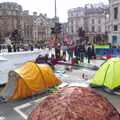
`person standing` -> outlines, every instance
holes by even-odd
[[[66,54],[67,48],[66,44],[63,44],[62,48],[63,54],[63,60],[66,61]]]
[[[80,55],[80,62],[84,62],[85,49],[84,44],[80,44],[79,48],[80,50],[79,55],[80,53],[79,57]]]
[[[96,59],[96,55],[94,45],[92,45],[92,59]]]
[[[80,60],[80,49],[79,45],[76,45],[75,50],[75,55],[77,60]]]
[[[32,50],[33,52],[34,47],[33,49],[33,45],[30,45],[31,52]]]
[[[13,44],[13,51],[16,52],[16,46],[17,45]]]
[[[8,45],[7,48],[8,48],[8,52],[12,52],[12,48],[11,45]]]
[[[70,60],[72,61],[73,57],[73,47],[71,43],[68,47],[68,51],[69,59]]]
[[[92,58],[92,48],[90,44],[89,45],[87,50],[88,62],[89,64],[90,62],[90,61]]]
[[[55,46],[55,53],[56,59],[60,59],[60,50],[61,46],[60,43],[57,43]]]
[[[0,53],[2,48],[1,44],[0,43]]]
[[[18,44],[17,46],[17,52],[21,51],[20,50],[20,48]]]

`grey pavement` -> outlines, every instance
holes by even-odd
[[[35,96],[27,98],[28,99],[14,101],[12,102],[0,104],[0,120],[25,120],[27,117],[32,111],[39,103],[41,99],[48,95],[48,93],[43,93],[45,94],[42,94]]]
[[[111,95],[105,92],[103,89],[98,88],[93,90],[95,90],[95,91],[104,96],[107,98],[118,111],[120,114],[120,96],[118,95]]]
[[[66,74],[60,75],[58,75],[63,81],[70,84],[70,86],[83,86],[87,87],[85,86],[89,87],[89,84],[93,76],[95,75],[96,71],[86,69],[82,68],[80,69],[79,69],[71,71],[67,71]],[[102,88],[95,88],[97,89],[92,89],[94,90],[108,99],[119,112],[120,114],[120,96],[118,95],[114,95],[106,93]],[[96,61],[94,65],[100,65],[99,61]],[[87,76],[83,79],[82,76],[83,74]],[[102,63],[105,61],[100,61],[102,65]]]
[[[48,93],[44,93],[39,95],[27,98],[28,99],[14,101],[12,102],[0,104],[0,120],[23,120],[27,119],[28,116],[32,111],[40,102],[40,101],[44,99],[44,97],[48,95]],[[65,82],[72,85],[78,85],[78,84],[82,86],[86,85],[88,86],[90,81],[96,72],[97,71],[90,70],[83,68],[73,68],[69,70],[66,70],[66,66],[62,66],[62,67],[58,65],[57,67],[56,65],[57,70],[61,71],[55,74]],[[93,89],[97,92],[105,96],[117,109],[120,113],[120,96],[114,95],[110,95],[104,92],[103,90],[99,89]],[[99,66],[105,61],[99,60],[92,60],[91,63],[93,65]],[[85,59],[85,63],[87,63],[87,59]],[[85,78],[83,78],[83,73],[85,76]],[[63,72],[62,74],[60,73]]]

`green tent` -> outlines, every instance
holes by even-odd
[[[105,88],[109,88],[107,89],[114,91],[112,90],[116,90],[115,89],[120,87],[120,58],[114,58],[110,59],[102,65],[98,71],[97,71],[90,84],[93,88],[94,85],[94,87],[99,86],[104,86]]]

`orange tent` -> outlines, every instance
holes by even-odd
[[[1,93],[0,94],[1,95],[8,100],[12,100],[25,98],[25,97],[34,95],[34,94],[38,93],[43,90],[47,88],[55,86],[59,84],[60,84],[60,80],[57,78],[52,70],[49,65],[45,64],[36,64],[33,62],[26,62],[21,68],[14,70],[10,71],[8,77],[8,83]]]

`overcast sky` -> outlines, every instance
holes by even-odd
[[[31,15],[32,13],[32,12],[36,11],[39,13],[37,14],[42,13],[44,13],[42,14],[46,13],[48,17],[52,18],[53,16],[54,18],[54,0],[0,0],[0,2],[16,2],[21,5],[22,5],[24,11],[25,10],[29,10]],[[60,20],[60,22],[66,22],[67,20],[67,13],[68,9],[78,7],[86,5],[84,4],[95,3],[99,3],[103,2],[104,4],[108,4],[108,0],[57,0],[57,16],[59,16]]]

